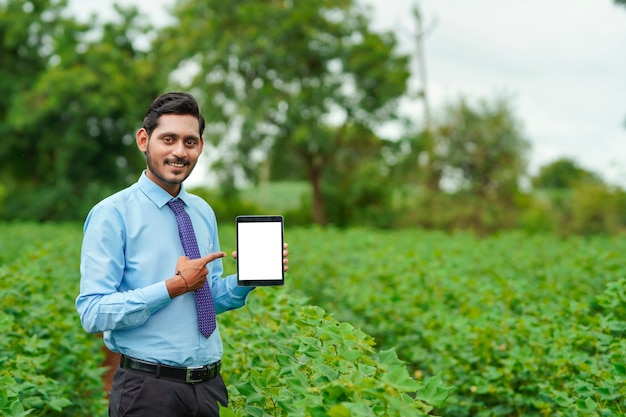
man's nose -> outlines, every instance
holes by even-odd
[[[184,141],[178,140],[175,144],[173,148],[172,152],[175,157],[181,158],[187,155],[187,150],[184,144]]]

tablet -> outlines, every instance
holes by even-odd
[[[276,215],[246,215],[244,216],[237,216],[236,221],[237,270],[238,286],[278,286],[284,284],[283,254],[283,217]]]

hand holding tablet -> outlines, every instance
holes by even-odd
[[[283,252],[284,241],[283,228],[284,221],[282,216],[237,216],[236,221],[237,249],[237,266],[238,286],[275,286],[284,285],[284,275]]]

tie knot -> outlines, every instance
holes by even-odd
[[[174,213],[177,214],[184,212],[184,203],[182,200],[178,199],[171,199],[167,204]]]

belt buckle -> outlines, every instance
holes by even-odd
[[[188,367],[186,370],[186,383],[192,383],[201,382],[204,380],[202,376],[203,376],[203,373],[200,373],[199,378],[198,377],[194,378],[193,373],[197,371],[201,371],[206,368],[203,366],[197,366],[195,367]],[[207,370],[205,370],[204,374],[207,374]]]

